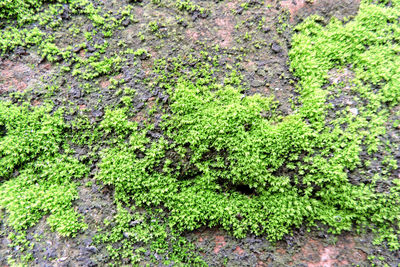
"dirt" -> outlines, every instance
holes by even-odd
[[[296,23],[300,22],[309,15],[316,14],[324,18],[326,22],[332,15],[342,20],[346,18],[350,18],[354,16],[357,12],[360,4],[360,0],[340,0],[336,1],[328,0],[286,0],[281,2],[281,6],[286,9],[290,12],[291,19],[290,19],[292,23]]]
[[[32,47],[17,54],[15,52],[0,58],[0,100],[12,99],[12,93],[25,91],[32,104],[39,105],[47,98],[45,84],[56,84],[60,87],[49,98],[56,106],[77,107],[83,114],[89,114],[94,121],[101,119],[107,106],[117,106],[122,103],[116,92],[126,86],[137,90],[132,103],[135,114],[130,120],[141,122],[146,120],[147,113],[154,105],[155,101],[167,97],[162,89],[146,81],[158,77],[151,72],[156,60],[191,54],[199,55],[199,51],[206,50],[211,56],[219,55],[221,71],[215,78],[222,80],[230,71],[229,66],[239,66],[244,82],[245,94],[275,95],[280,104],[279,109],[283,115],[292,113],[290,101],[296,98],[295,85],[296,80],[289,71],[287,54],[290,48],[291,28],[311,14],[320,14],[327,22],[332,15],[342,19],[353,16],[358,12],[359,0],[316,0],[312,1],[298,0],[274,1],[193,1],[211,11],[203,16],[196,13],[183,12],[166,5],[153,6],[149,0],[135,7],[136,23],[131,23],[115,33],[114,37],[107,39],[109,46],[106,56],[119,50],[118,42],[123,41],[132,49],[146,48],[152,57],[138,60],[136,65],[133,60],[126,61],[119,74],[96,78],[88,83],[96,89],[85,91],[74,77],[69,74],[61,77],[57,74],[64,63],[54,65],[40,59]],[[368,232],[357,235],[347,232],[340,235],[329,235],[326,228],[314,229],[310,232],[300,229],[276,244],[272,244],[263,237],[249,236],[243,239],[237,239],[217,228],[203,228],[184,236],[194,243],[205,261],[211,266],[299,266],[320,267],[343,266],[370,266],[369,255],[385,257],[376,264],[400,265],[400,252],[391,252],[384,246],[372,246],[372,233]],[[104,219],[111,219],[115,211],[111,193],[95,182],[88,188],[85,183],[94,179],[92,175],[80,183],[79,198],[74,204],[90,227],[75,238],[63,238],[49,229],[44,218],[28,231],[28,237],[35,245],[33,249],[33,266],[103,266],[110,261],[104,247],[94,245],[92,240],[97,228],[102,226]],[[72,35],[67,29],[74,24],[84,29],[92,26],[84,17],[73,17],[59,30],[57,43],[61,46],[80,42],[81,37]],[[9,230],[1,219],[0,230],[0,266],[7,266],[7,257],[21,255],[19,248],[8,248],[10,241],[6,234]],[[347,70],[341,73],[333,69],[330,74],[330,83],[348,81],[352,74]],[[156,20],[160,25],[161,38],[148,31],[148,23]],[[106,9],[118,9],[127,1],[104,1]],[[111,78],[119,80],[124,79],[125,83],[112,88]],[[78,53],[82,58],[90,55],[81,50]],[[177,24],[175,16],[180,16],[184,21]],[[397,133],[389,133],[390,138],[399,138]],[[34,234],[41,235],[40,240],[35,240]],[[143,33],[145,39],[138,38],[139,33]],[[99,34],[98,43],[105,39]],[[242,7],[245,2],[250,6],[246,9]]]
[[[242,240],[237,240],[226,233],[218,229],[207,229],[205,228],[190,234],[188,239],[193,241],[203,251],[203,255],[207,261],[212,266],[246,266],[299,266],[320,267],[343,266],[366,266],[370,265],[367,259],[368,255],[376,253],[377,247],[372,246],[369,234],[360,235],[356,235],[349,233],[344,233],[340,235],[327,234],[324,230],[314,230],[309,233],[303,229],[295,232],[293,236],[287,236],[285,240],[281,241],[274,245],[268,242],[263,237],[249,236]],[[392,266],[397,266],[398,260],[393,253]],[[378,249],[382,255],[391,255],[387,250]]]

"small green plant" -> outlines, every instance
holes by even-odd
[[[141,31],[140,33],[139,31],[138,36],[142,42],[143,41],[145,40],[145,37],[143,33]]]
[[[250,41],[251,39],[251,34],[250,34],[247,32],[246,31],[244,38],[245,41]]]
[[[191,12],[198,11],[201,13],[205,13],[206,12],[205,8],[200,7],[200,6],[193,3],[192,1],[188,0],[176,0],[175,6],[176,4],[176,6],[179,10]]]
[[[151,31],[152,32],[154,33],[158,31],[159,29],[159,27],[157,21],[153,21],[149,22],[148,26]]]
[[[67,0],[52,0],[48,1],[38,0],[11,0],[7,1],[3,0],[0,3],[0,19],[8,19],[15,18],[19,21],[29,21],[29,17],[34,15],[42,5],[46,2],[56,2],[65,3]]]
[[[145,49],[144,48],[140,48],[133,52],[134,55],[142,58],[146,58],[150,57],[150,56],[149,52]]]

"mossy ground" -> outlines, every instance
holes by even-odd
[[[7,5],[0,13],[0,152],[1,264],[82,266],[135,264],[146,265],[283,266],[301,264],[318,265],[397,265],[399,256],[399,143],[399,25],[400,7],[398,1],[379,3],[363,0],[357,14],[358,2],[344,9],[345,1],[329,2],[330,9],[321,1],[307,2],[302,10],[294,8],[291,3],[272,1],[105,1],[72,0],[68,1],[0,1],[0,7]],[[331,16],[338,13],[345,23]],[[306,18],[312,12],[323,16]]]

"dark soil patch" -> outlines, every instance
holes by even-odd
[[[289,11],[291,16],[291,23],[297,23],[301,21],[306,17],[312,14],[317,14],[323,17],[327,22],[332,15],[340,19],[351,17],[357,14],[360,2],[359,0],[341,0],[337,1],[327,0],[286,0],[281,2],[281,6]]]

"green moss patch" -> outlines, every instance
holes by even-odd
[[[51,227],[62,235],[67,236],[75,234],[81,229],[87,227],[81,221],[81,216],[72,208],[72,201],[78,197],[77,186],[73,179],[80,178],[88,173],[87,167],[68,154],[72,152],[65,143],[64,135],[66,128],[61,111],[53,115],[48,114],[50,108],[42,107],[31,110],[28,106],[17,106],[6,103],[0,103],[0,127],[4,128],[3,135],[0,139],[0,170],[2,182],[0,186],[0,208],[5,210],[7,214],[7,224],[17,230],[26,229],[34,225],[45,215],[49,215],[47,222]],[[60,150],[65,150],[64,154],[60,154]]]

